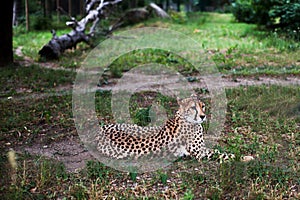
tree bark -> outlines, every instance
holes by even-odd
[[[169,0],[166,0],[166,11],[168,11],[170,7],[170,3]]]
[[[51,31],[52,35],[52,39],[45,45],[42,48],[39,52],[39,55],[47,59],[58,59],[61,54],[67,49],[75,48],[78,43],[83,42],[89,44],[90,38],[94,36],[95,29],[98,22],[100,21],[104,14],[105,7],[121,2],[122,0],[105,1],[103,0],[89,0],[86,6],[86,10],[87,14],[84,18],[78,21],[74,18],[65,24],[73,29],[70,33],[60,36],[56,36],[56,32],[53,30]],[[89,23],[93,23],[92,24],[89,30],[89,33],[85,33],[86,27]]]
[[[56,0],[56,8],[57,16],[58,24],[60,21],[60,8],[59,10],[60,6],[60,0]]]
[[[9,65],[13,63],[13,55],[12,36],[12,27],[13,7],[13,1],[9,0],[10,1],[3,1],[1,5],[0,12],[0,25],[2,29],[2,31],[0,31],[0,67],[3,67]]]
[[[13,26],[17,26],[18,24],[19,9],[21,2],[18,0],[14,0],[13,3],[13,23],[12,21],[13,25]]]
[[[69,16],[72,16],[72,0],[68,0],[68,10]]]
[[[45,17],[50,18],[51,18],[51,4],[50,0],[45,0]]]
[[[30,29],[29,13],[29,4],[28,0],[25,0],[25,9],[26,23],[26,31],[29,31]]]
[[[177,11],[180,12],[181,11],[180,7],[181,3],[181,0],[177,0]]]
[[[83,17],[85,13],[84,11],[85,5],[84,0],[80,0],[80,16]]]

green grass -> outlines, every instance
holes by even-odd
[[[227,133],[230,139],[228,141],[229,147],[237,155],[241,155],[247,152],[253,154],[260,154],[257,152],[262,152],[261,156],[268,158],[276,155],[278,148],[288,149],[290,144],[299,144],[299,131],[297,127],[300,121],[299,114],[299,101],[300,97],[299,89],[274,86],[264,86],[260,87],[250,87],[238,90],[229,90],[228,93],[229,99],[233,99],[229,103],[230,111],[228,123],[230,123],[231,130]],[[293,134],[293,141],[288,142],[283,138],[289,138]],[[270,155],[266,155],[271,151],[272,151]],[[238,98],[238,101],[234,99]]]
[[[299,186],[300,178],[299,153],[300,135],[299,126],[300,120],[299,115],[300,89],[296,87],[268,86],[253,86],[225,90],[229,101],[224,136],[220,140],[220,144],[225,151],[237,154],[237,159],[230,163],[219,164],[214,161],[201,163],[189,158],[180,159],[167,168],[156,172],[139,174],[131,174],[116,171],[98,162],[92,161],[87,162],[86,167],[79,173],[67,173],[61,164],[45,158],[19,154],[16,158],[18,169],[12,169],[7,162],[7,156],[3,152],[0,160],[2,179],[0,191],[4,199],[37,198],[56,198],[60,197],[84,199],[102,198],[104,197],[122,199],[160,199],[164,197],[186,199],[219,199],[230,198],[262,199],[299,198]],[[41,131],[31,132],[27,130],[38,130],[50,128],[46,135],[39,137],[46,137],[53,138],[73,130],[70,95],[61,97],[51,97],[33,101],[29,103],[21,100],[9,101],[1,101],[1,109],[8,108],[8,112],[1,112],[1,136],[1,146],[10,141],[17,141],[11,143],[11,147],[26,141],[30,142],[30,135],[38,135]],[[111,92],[97,92],[96,97],[96,106],[98,117],[105,123],[112,123],[110,108]],[[132,108],[137,108],[152,102],[144,101],[148,94],[153,98],[153,93],[138,93],[132,100]],[[166,106],[171,112],[176,107],[170,99],[157,95],[157,100]],[[255,159],[249,162],[242,162],[238,159],[245,155],[252,155]],[[107,111],[101,108],[107,107]],[[17,181],[13,182],[15,176]]]
[[[50,141],[54,141],[66,135],[70,135],[74,130],[74,124],[72,116],[72,109],[71,95],[65,96],[54,96],[38,99],[29,99],[25,100],[19,99],[1,100],[0,103],[1,117],[0,122],[1,126],[0,131],[0,137],[1,149],[5,148],[5,144],[9,143],[14,146],[25,142],[28,144],[34,144],[40,136],[45,136],[44,142]]]
[[[44,45],[48,43],[52,37],[52,33],[51,35],[50,30],[48,31],[31,31],[26,33],[24,32],[18,32],[15,29],[16,34],[14,36],[13,40],[13,44],[14,50],[18,47],[22,47],[22,53],[26,56],[30,57],[37,61],[38,59],[38,52],[42,47]],[[57,35],[59,35],[70,32],[67,29],[65,30],[61,30],[57,31]]]
[[[18,33],[16,33],[13,38],[13,48],[15,52],[17,48],[20,48],[23,55],[23,57],[19,57],[18,55],[14,55],[15,59],[20,60],[27,59],[24,57],[28,57],[36,62],[43,62],[44,60],[40,58],[38,53],[42,48],[45,45],[51,40],[52,36],[49,29],[49,31],[38,31],[22,32],[14,31]],[[52,62],[59,66],[66,68],[78,68],[85,57],[86,53],[90,51],[89,46],[84,43],[77,44],[77,49],[69,49],[64,52],[63,56],[60,57],[60,60],[53,60]],[[70,32],[70,29],[65,29],[61,30],[57,30],[56,34],[59,36]]]
[[[42,68],[36,65],[32,65],[27,67],[19,66],[0,68],[0,97],[5,97],[13,95],[36,92],[49,92],[60,86],[68,85],[74,81],[75,77],[75,72],[73,72],[62,70],[58,70]]]
[[[167,67],[180,72],[185,75],[189,75],[191,73],[196,71],[196,70],[191,64],[187,62],[181,57],[171,52],[166,51],[158,49],[145,49],[143,50],[136,50],[121,56],[117,59],[109,66],[110,72],[110,76],[117,78],[123,77],[122,76],[122,72],[127,71],[128,71],[133,68],[144,64],[151,63],[155,63],[166,66]]]
[[[224,133],[220,139],[218,148],[236,155],[236,161],[220,164],[214,161],[199,163],[191,158],[180,158],[167,168],[150,173],[139,174],[119,172],[96,161],[88,161],[85,168],[77,173],[68,173],[62,163],[47,158],[33,156],[26,153],[8,157],[7,150],[12,148],[58,141],[65,137],[77,137],[72,114],[72,96],[68,95],[50,96],[54,91],[73,82],[75,77],[75,72],[48,69],[34,65],[27,67],[21,66],[1,69],[0,78],[0,92],[1,96],[0,103],[0,176],[0,196],[4,199],[114,199],[234,199],[299,199],[300,189],[300,129],[300,91],[299,87],[269,86],[258,86],[242,87],[226,90],[228,101]],[[159,21],[157,19],[138,24],[132,27],[156,26],[168,28],[182,32],[198,41],[215,62],[221,72],[225,74],[246,75],[270,74],[275,75],[299,74],[299,45],[288,38],[266,32],[252,25],[233,22],[232,16],[228,14],[198,13],[185,16],[178,16],[174,13],[175,19]],[[135,51],[121,56],[109,68],[109,77],[120,77],[122,73],[138,65],[153,62],[166,65],[187,76],[194,74],[196,70],[177,55],[165,51],[148,49],[143,51]],[[167,110],[167,116],[172,116],[177,107],[176,99],[152,92],[134,93],[131,98],[129,112],[133,121],[141,125],[149,125],[150,107],[155,101]],[[37,51],[51,38],[51,33],[41,32],[32,32],[25,34],[19,32],[14,35],[14,49],[21,45],[24,55],[38,61]],[[115,122],[111,109],[111,91],[97,91],[95,95],[96,113],[101,125]],[[69,68],[77,68],[89,50],[83,44],[75,50],[67,51],[56,64]],[[241,162],[239,158],[252,155],[255,159],[249,162]],[[206,89],[200,88],[195,91],[200,95],[209,95]],[[30,98],[31,93],[47,95],[42,98]],[[210,99],[205,99],[209,109]],[[59,34],[70,31],[62,30]],[[13,166],[16,161],[17,167]]]
[[[258,74],[268,74],[272,75],[283,74],[299,74],[300,70],[299,63],[300,43],[293,40],[277,34],[268,32],[254,25],[234,22],[233,16],[229,14],[205,13],[193,13],[187,16],[187,20],[182,23],[177,23],[173,21],[163,21],[151,20],[134,26],[134,28],[149,26],[168,28],[185,34],[198,42],[200,47],[202,47],[216,64],[216,65],[222,73],[229,74],[249,75]]]
[[[180,24],[177,20],[163,20],[153,19],[124,29],[137,28],[146,26],[150,26],[168,28],[185,34],[199,43],[200,49],[203,48],[215,63],[221,72],[227,74],[247,75],[260,74],[278,75],[279,74],[299,74],[300,71],[299,64],[300,43],[275,33],[271,33],[259,28],[255,25],[235,22],[232,14],[202,13],[193,13],[183,17],[187,20],[180,20]],[[149,52],[134,52],[126,55],[122,55],[111,68],[111,72],[114,77],[120,77],[122,72],[127,70],[141,63],[143,64],[152,61],[173,66],[178,67],[180,72],[190,72],[190,66],[183,60],[175,59],[177,63],[170,61],[177,55],[167,54],[159,51]],[[25,34],[16,30],[13,43],[15,49],[21,46],[23,54],[37,61],[39,60],[38,51],[52,38],[51,34],[46,31],[33,31]],[[81,63],[91,49],[84,44],[79,44],[76,50],[69,50],[65,52],[59,61],[55,61],[57,64],[67,68],[79,68]],[[57,36],[70,31],[66,29],[57,31]],[[118,30],[122,31],[125,29]]]

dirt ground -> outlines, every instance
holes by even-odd
[[[64,163],[68,171],[73,172],[84,167],[86,161],[94,159],[92,156],[80,141],[79,137],[73,136],[67,136],[58,141],[57,140],[48,144],[40,143],[30,146],[20,146],[15,150],[20,153],[26,152],[33,155],[39,155],[55,159]],[[275,84],[284,86],[291,85],[300,86],[300,76],[289,76],[285,75],[284,77],[257,76],[253,77],[238,77],[234,78],[224,76],[214,83],[216,87],[230,88],[242,86]],[[135,78],[133,82],[122,81],[121,85],[118,79],[109,80],[109,84],[93,88],[96,90],[111,90],[126,89],[127,90],[136,89],[137,82],[150,83],[150,88],[153,83],[153,77],[149,76],[139,76],[139,78]],[[25,96],[16,97],[22,99],[44,98],[48,96],[54,96],[68,94],[72,93],[73,86],[72,84],[56,88],[56,91],[52,93],[40,94],[31,93]],[[162,84],[169,88],[176,88],[181,87],[183,82],[177,81],[178,77],[174,76],[175,77],[166,77],[163,79],[159,79],[159,84]],[[202,88],[207,86],[201,77],[194,77],[194,81],[188,84],[193,88]],[[55,69],[64,69],[52,63],[38,63],[43,67]],[[23,65],[29,65],[33,61],[26,57],[20,64]],[[131,76],[137,77],[133,74],[127,73],[128,79],[129,81]],[[146,83],[144,87],[148,87]]]

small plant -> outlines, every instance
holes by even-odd
[[[204,183],[205,182],[205,178],[203,174],[195,174],[193,177],[194,180],[198,182],[196,183]]]
[[[217,48],[216,52],[213,57],[214,62],[215,62],[220,70],[230,70],[235,64],[235,60],[233,54],[236,49],[237,49],[238,45],[237,44],[233,46],[232,46],[229,48],[224,52],[222,52],[218,49]]]
[[[188,190],[184,193],[183,200],[193,200],[194,199],[194,195],[192,191],[190,190]]]
[[[129,173],[130,179],[134,182],[136,182],[137,178],[137,172],[131,172]]]
[[[123,73],[122,70],[122,68],[118,66],[114,65],[111,67],[110,66],[110,71],[112,79],[113,78],[121,78]]]
[[[170,11],[169,13],[173,21],[177,23],[182,24],[186,23],[188,19],[186,14],[187,13],[183,12]]]
[[[163,185],[166,185],[167,183],[168,178],[168,174],[160,171],[158,172],[159,178],[160,180]]]
[[[151,107],[146,107],[148,108],[142,108],[138,109],[134,115],[133,120],[134,123],[140,126],[146,126],[151,122],[151,118],[149,112]]]
[[[71,195],[76,199],[88,199],[88,188],[87,190],[86,186],[82,185],[84,184],[80,182],[81,183],[77,184],[76,185],[72,187],[71,191]]]
[[[97,116],[104,118],[104,120],[110,119],[114,118],[112,117],[111,102],[111,95],[112,95],[111,91],[97,91],[95,95],[95,102],[96,112]]]
[[[260,156],[262,160],[271,162],[275,160],[278,154],[277,146],[275,145],[271,146],[265,146],[264,150],[262,154]]]
[[[109,172],[107,167],[105,167],[105,165],[100,162],[92,161],[88,161],[86,164],[86,168],[88,177],[94,179],[98,179],[105,180],[108,176]]]

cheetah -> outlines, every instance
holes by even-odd
[[[138,159],[144,156],[152,155],[156,155],[160,158],[167,156],[179,157],[186,156],[192,156],[200,162],[204,158],[210,159],[218,152],[210,149],[205,146],[203,135],[203,128],[201,124],[206,120],[205,109],[205,104],[198,99],[197,95],[192,94],[189,98],[183,99],[177,99],[179,106],[179,108],[174,117],[167,120],[162,126],[152,127],[143,127],[132,124],[113,124],[105,125],[100,128],[101,133],[97,137],[97,150],[101,153],[114,159]],[[222,155],[223,159],[227,159],[227,155]]]

